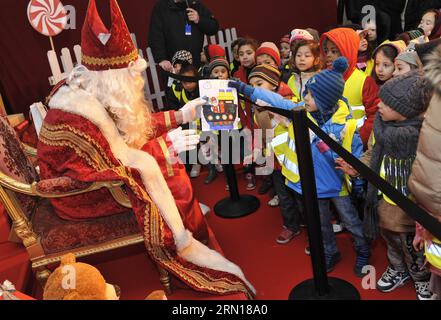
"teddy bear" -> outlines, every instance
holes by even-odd
[[[108,284],[98,269],[88,264],[76,262],[76,257],[70,253],[61,257],[61,264],[49,277],[44,289],[43,300],[119,300],[119,287]]]
[[[49,276],[44,289],[43,300],[119,300],[120,294],[120,290],[119,286],[108,284],[98,269],[88,264],[76,262],[76,257],[70,253],[61,258],[60,266]],[[148,295],[145,300],[167,300],[164,290],[157,290]]]

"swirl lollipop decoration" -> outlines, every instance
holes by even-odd
[[[54,49],[52,38],[53,36],[57,35],[63,31],[67,23],[67,13],[65,9],[60,0],[31,0],[28,5],[27,12],[28,19],[33,28],[40,33],[46,36],[50,37],[52,47],[53,51]]]

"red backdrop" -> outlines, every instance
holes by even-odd
[[[2,0],[2,9],[0,13],[0,75],[1,91],[9,113],[28,113],[29,105],[37,101],[42,101],[50,89],[48,79],[51,74],[46,55],[50,47],[49,39],[33,30],[27,19],[26,10],[29,0]],[[261,41],[277,41],[284,33],[288,33],[291,29],[311,27],[321,31],[327,26],[336,23],[336,0],[279,0],[268,3],[250,0],[203,0],[204,4],[212,11],[221,23],[221,28],[237,27],[239,36],[251,36]],[[120,6],[125,16],[130,30],[136,34],[139,47],[147,48],[147,39],[151,10],[156,1],[152,0],[119,0]],[[73,5],[76,10],[76,30],[65,30],[58,36],[54,38],[55,47],[58,51],[64,47],[72,48],[75,44],[80,44],[80,32],[88,0],[62,0],[64,5]],[[97,0],[104,22],[108,24],[108,17],[109,13],[107,0]]]

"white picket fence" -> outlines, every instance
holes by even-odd
[[[61,54],[59,60],[56,52],[51,49],[47,54],[52,76],[49,77],[49,82],[52,86],[56,84],[60,81],[66,78],[71,71],[81,60],[81,46],[76,44],[73,48],[73,52],[75,60],[72,59],[71,51],[67,48],[61,49]],[[147,60],[149,64],[149,66],[144,75],[146,80],[145,95],[159,111],[164,108],[164,104],[165,90],[162,89],[159,79],[158,70],[158,66],[153,57],[150,47],[148,47],[145,52],[141,49],[139,49],[139,55]],[[237,32],[235,28],[220,30],[216,36],[205,37],[204,41],[204,45],[211,44],[217,44],[225,48],[228,60],[232,61],[233,55],[231,48],[232,42],[237,39]],[[132,34],[132,38],[137,48],[138,48],[136,38],[134,34]]]

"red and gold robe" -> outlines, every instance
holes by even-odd
[[[170,142],[166,140],[166,133],[177,125],[173,112],[154,114],[155,136],[139,150],[128,147],[124,142],[113,121],[99,102],[88,93],[80,89],[73,90],[63,85],[53,96],[50,101],[50,109],[45,119],[39,138],[38,155],[41,177],[47,179],[66,176],[79,181],[87,182],[123,180],[135,214],[144,238],[147,251],[153,260],[196,290],[220,294],[242,292],[251,297],[255,291],[245,278],[240,268],[200,242],[208,239],[207,226],[198,203],[194,198],[192,187],[184,166],[178,163],[170,164]],[[64,219],[89,219],[123,212],[127,210],[115,202],[107,188],[86,194],[52,201],[57,213]]]

